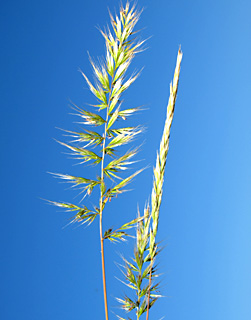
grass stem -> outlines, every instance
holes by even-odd
[[[151,264],[149,278],[149,287],[148,294],[147,309],[146,320],[150,319],[149,318],[149,314],[150,302],[150,293],[151,287],[152,277],[152,273],[153,261],[151,258]]]
[[[102,225],[103,203],[103,191],[102,186],[104,182],[104,164],[105,150],[105,146],[107,130],[107,124],[109,109],[107,105],[107,110],[105,127],[103,137],[102,156],[101,165],[101,169],[100,190],[100,235],[101,251],[102,269],[103,289],[104,303],[106,320],[108,320],[108,307],[107,298],[106,279],[105,267],[104,248],[104,241],[103,234]],[[109,103],[110,101],[110,96],[109,98]]]
[[[102,234],[102,213],[100,216],[100,232],[101,250],[102,268],[103,287],[104,302],[105,310],[105,314],[106,320],[108,320],[108,308],[107,297],[106,280],[105,266],[104,251],[104,240]]]

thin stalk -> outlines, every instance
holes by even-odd
[[[108,310],[107,297],[106,280],[105,266],[104,253],[104,246],[103,242],[104,240],[102,234],[103,236],[102,229],[102,212],[100,215],[100,232],[101,250],[102,268],[103,287],[104,303],[105,308],[105,312],[106,320],[108,320]]]
[[[137,311],[137,320],[139,320],[140,316],[139,316],[140,302],[141,298],[140,300],[140,289],[138,289],[137,293],[138,299],[137,300],[138,304]],[[142,273],[140,269],[140,272],[139,277],[141,278]]]
[[[104,164],[105,146],[107,121],[108,117],[108,107],[107,110],[107,116],[105,126],[104,136],[102,152],[101,171],[101,178],[100,197],[100,236],[101,250],[102,268],[103,288],[104,301],[105,311],[106,320],[108,320],[108,308],[107,299],[106,280],[105,266],[104,251],[104,241],[102,228],[102,224],[103,204],[103,194],[102,187],[104,180],[104,176],[103,172]]]
[[[111,87],[109,93],[109,97],[107,105],[107,109],[105,127],[103,137],[102,155],[101,166],[100,195],[100,235],[101,251],[102,269],[103,289],[105,312],[106,320],[108,320],[108,306],[107,299],[106,278],[105,267],[104,248],[104,240],[102,226],[103,203],[103,193],[102,188],[104,181],[104,171],[103,173],[104,165],[105,149],[105,145],[107,133],[107,126],[109,115],[109,108],[111,100],[111,96],[113,80],[114,80],[114,75],[113,75],[111,83]]]
[[[152,277],[152,273],[153,261],[151,258],[151,265],[149,279],[149,285],[148,296],[147,307],[147,311],[146,320],[148,320],[149,316],[150,299],[151,283]]]

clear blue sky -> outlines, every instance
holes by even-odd
[[[127,104],[146,105],[147,109],[135,120],[149,127],[139,143],[144,142],[140,156],[143,166],[150,165],[131,186],[135,190],[122,196],[112,203],[105,219],[105,226],[118,225],[135,217],[138,203],[141,209],[150,192],[152,183],[152,170],[164,122],[170,82],[173,74],[178,46],[182,45],[183,57],[179,90],[171,136],[160,221],[159,240],[163,240],[165,248],[160,257],[160,271],[163,275],[162,290],[166,297],[159,301],[151,314],[151,319],[188,320],[251,320],[251,198],[250,194],[251,168],[251,100],[250,96],[251,48],[251,1],[147,0],[138,0],[139,7],[146,7],[137,28],[144,28],[141,33],[142,38],[152,37],[147,42],[148,50],[137,56],[131,70],[144,68],[141,76],[124,97]],[[0,157],[1,217],[0,233],[1,241],[1,291],[0,308],[1,320],[63,320],[104,319],[101,283],[100,254],[97,222],[89,228],[64,227],[68,222],[69,215],[45,204],[40,198],[70,201],[77,195],[50,176],[47,171],[85,175],[88,169],[78,166],[64,154],[65,150],[52,139],[62,139],[62,134],[56,127],[74,129],[75,118],[70,115],[69,100],[79,103],[94,102],[77,68],[91,75],[87,51],[94,57],[104,55],[104,42],[95,26],[104,27],[109,20],[107,8],[118,9],[119,0],[96,0],[26,1],[7,0],[0,3],[1,49],[0,53],[1,73],[1,153]],[[120,312],[114,297],[121,296],[125,288],[115,277],[122,277],[116,263],[121,263],[120,252],[128,256],[134,244],[106,244],[109,305],[114,313]],[[111,312],[111,320],[116,318]]]

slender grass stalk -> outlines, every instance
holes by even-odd
[[[148,320],[149,316],[151,289],[153,263],[154,264],[155,253],[157,249],[156,237],[158,228],[159,220],[159,213],[161,201],[162,200],[163,188],[164,176],[166,164],[166,160],[169,148],[170,131],[173,119],[174,112],[176,99],[177,95],[179,78],[181,61],[182,59],[182,53],[180,48],[178,52],[176,66],[174,74],[173,83],[170,84],[170,93],[167,110],[167,114],[163,133],[160,145],[159,153],[157,154],[156,165],[154,169],[154,180],[152,192],[151,202],[152,208],[151,212],[152,222],[152,227],[150,241],[150,252],[151,260],[150,264],[149,285],[148,296],[147,311],[146,320]]]
[[[100,182],[101,180],[100,189],[100,237],[101,251],[102,269],[103,289],[105,313],[106,320],[108,320],[108,308],[107,297],[106,280],[105,263],[104,244],[104,240],[102,227],[103,205],[103,188],[101,187],[104,183],[104,169],[105,149],[106,145],[107,129],[107,125],[109,117],[109,110],[111,99],[111,90],[109,90],[109,97],[108,106],[106,114],[106,119],[103,137],[102,155],[101,168],[101,177]],[[112,82],[111,80],[112,84],[114,80],[114,75],[112,77]]]
[[[106,280],[105,264],[104,251],[104,241],[102,227],[102,214],[100,214],[100,233],[101,251],[102,266],[102,270],[103,288],[104,304],[105,310],[105,314],[106,320],[108,320],[108,308],[107,297]]]
[[[148,204],[144,211],[143,220],[138,221],[136,246],[134,253],[133,263],[129,262],[128,260],[124,259],[126,266],[126,273],[124,273],[127,280],[127,286],[134,290],[136,295],[136,299],[133,299],[126,296],[122,299],[117,299],[122,304],[122,308],[128,312],[135,309],[137,320],[146,312],[146,320],[149,320],[149,311],[150,309],[161,295],[159,293],[159,283],[153,284],[153,278],[157,278],[158,274],[156,272],[155,260],[160,250],[156,241],[159,219],[159,214],[163,191],[163,185],[167,154],[168,154],[169,146],[170,131],[173,118],[177,94],[180,70],[180,66],[182,58],[182,53],[179,48],[176,65],[173,79],[173,83],[170,84],[170,94],[167,108],[167,112],[163,135],[160,144],[160,148],[157,154],[156,165],[154,169],[154,178],[151,199],[151,210]],[[118,317],[122,320],[126,320],[124,318]]]
[[[105,265],[104,248],[104,242],[102,225],[103,209],[103,190],[101,186],[100,189],[100,214],[99,212],[100,218],[99,222],[100,232],[100,237],[101,251],[102,269],[103,289],[105,313],[106,320],[108,320],[108,307],[107,298],[106,279]],[[102,186],[104,182],[104,171],[103,173],[104,166],[105,148],[106,134],[108,115],[108,111],[107,113],[106,121],[105,125],[105,129],[103,139],[102,162],[101,160],[101,177],[100,181]]]

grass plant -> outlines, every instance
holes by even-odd
[[[118,300],[127,312],[136,310],[136,315],[138,320],[146,311],[146,320],[149,320],[149,310],[161,295],[159,293],[159,282],[154,284],[153,279],[158,277],[155,264],[156,258],[160,250],[156,239],[159,222],[159,214],[162,197],[164,177],[167,156],[169,148],[170,129],[172,124],[177,94],[182,53],[179,48],[173,81],[170,85],[170,94],[167,109],[167,114],[163,134],[162,136],[154,170],[154,178],[151,199],[151,207],[148,203],[144,210],[144,214],[137,224],[137,235],[136,246],[134,252],[134,257],[131,263],[124,258],[126,271],[124,274],[126,278],[128,286],[135,291],[134,299],[127,296]],[[119,317],[120,320],[126,320],[123,318]],[[139,213],[139,218],[141,217]]]
[[[134,311],[138,320],[146,312],[146,319],[149,320],[149,310],[160,296],[159,292],[159,283],[154,283],[157,276],[156,267],[156,257],[160,249],[156,241],[159,219],[159,213],[163,189],[164,173],[169,145],[170,129],[172,123],[177,92],[182,54],[179,49],[173,82],[170,86],[170,96],[167,109],[167,116],[154,171],[154,178],[150,204],[146,205],[143,216],[139,214],[137,218],[124,224],[116,229],[103,230],[103,216],[108,203],[115,197],[126,191],[126,187],[142,170],[135,171],[132,175],[127,175],[128,166],[135,162],[131,159],[137,154],[138,148],[119,152],[119,148],[128,144],[138,136],[143,130],[140,125],[135,127],[127,125],[128,117],[135,114],[140,108],[123,108],[122,95],[138,77],[139,72],[128,77],[126,73],[135,55],[140,52],[145,41],[137,41],[135,26],[141,14],[136,10],[135,5],[131,6],[127,3],[120,7],[119,14],[114,16],[110,13],[112,29],[100,30],[105,40],[106,48],[106,56],[103,62],[95,63],[90,57],[90,62],[93,69],[95,81],[91,82],[85,73],[81,72],[90,90],[98,101],[91,110],[74,105],[73,108],[81,121],[87,128],[77,132],[64,130],[73,139],[72,143],[59,142],[81,163],[92,163],[96,168],[97,177],[79,177],[66,174],[53,173],[53,175],[80,188],[85,195],[91,196],[93,189],[99,188],[99,198],[93,208],[88,208],[87,205],[48,201],[52,204],[75,213],[72,222],[86,223],[90,225],[97,217],[99,222],[99,235],[101,251],[101,258],[105,319],[109,318],[108,311],[104,243],[106,239],[112,242],[126,239],[129,235],[129,229],[136,227],[136,244],[132,261],[124,259],[126,283],[135,293],[135,299],[127,296],[118,300],[127,312]],[[117,317],[122,320],[126,318]]]

